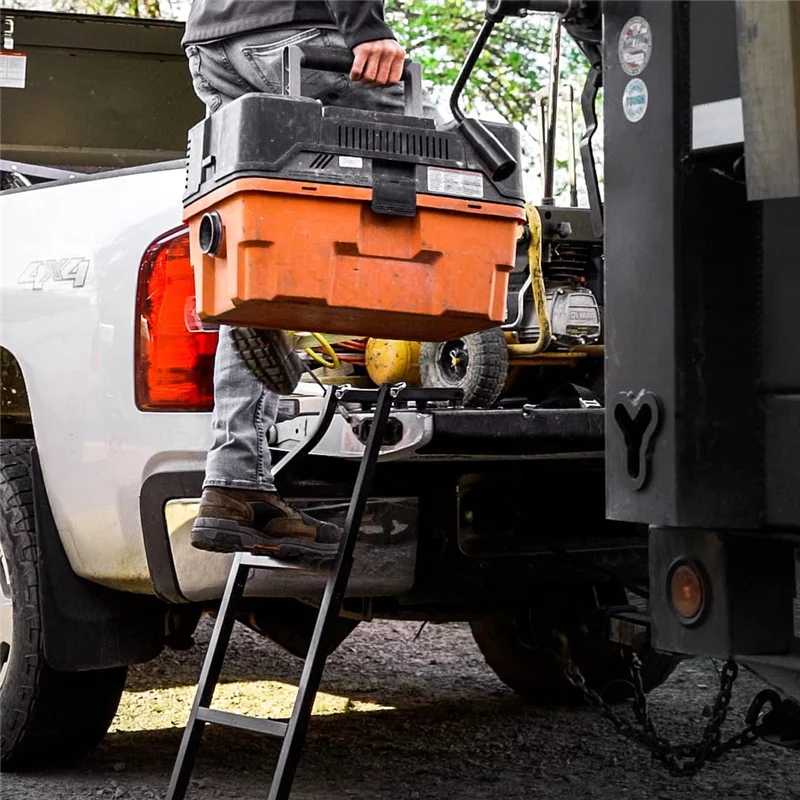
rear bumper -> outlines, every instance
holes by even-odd
[[[402,425],[402,436],[382,453],[374,494],[384,499],[436,497],[438,506],[447,505],[451,539],[460,545],[463,557],[484,555],[484,544],[472,553],[459,538],[459,498],[467,496],[457,488],[463,474],[495,476],[495,469],[516,471],[515,463],[541,460],[558,461],[568,468],[569,461],[593,459],[598,524],[602,518],[602,476],[598,471],[603,455],[603,410],[496,410],[492,411],[431,409],[422,413],[410,409],[392,413]],[[168,602],[181,603],[211,600],[221,595],[231,558],[192,550],[188,537],[201,492],[203,472],[163,471],[149,476],[141,488],[140,509],[148,565],[156,593]],[[281,487],[284,495],[311,498],[346,496],[348,481],[364,449],[351,423],[358,423],[365,415],[354,412],[349,422],[339,415],[328,433],[309,459],[311,487]],[[411,588],[417,552],[415,531],[413,548],[407,548],[406,564],[393,564],[391,580],[383,585],[365,575],[362,584],[352,587],[357,594],[393,596]],[[272,438],[276,457],[306,437],[317,416],[313,402],[303,402],[299,416],[278,424]],[[422,537],[427,527],[434,527],[431,508],[421,500],[418,528]],[[253,592],[265,596],[290,594],[285,587],[253,586]],[[339,484],[328,495],[326,484]],[[616,547],[628,547],[626,543],[618,541]],[[315,473],[315,464],[323,465]]]
[[[381,460],[439,459],[448,461],[461,458],[494,460],[498,458],[515,459],[568,458],[591,456],[602,457],[604,450],[604,409],[491,409],[430,409],[421,413],[411,410],[394,411],[391,416],[403,426],[398,442],[382,450]],[[360,420],[370,416],[353,412],[353,417],[349,422],[339,415],[334,419],[328,432],[318,447],[313,451],[315,455],[359,460],[364,448],[354,430]],[[299,415],[276,426],[270,445],[279,452],[287,452],[308,435],[315,421],[320,398],[305,398]]]
[[[557,409],[509,410],[497,409],[493,410],[438,410],[433,412],[433,435],[430,442],[419,450],[417,455],[429,457],[449,457],[454,456],[528,458],[562,457],[567,458],[590,455],[602,456],[604,449],[604,425],[605,413],[603,409]]]

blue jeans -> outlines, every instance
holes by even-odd
[[[204,486],[251,490],[274,491],[267,434],[276,419],[278,396],[253,376],[236,350],[230,328],[221,326],[214,373],[214,410],[212,418],[213,442],[207,458]],[[257,92],[281,93],[282,48],[291,44],[345,48],[344,40],[338,32],[317,29],[264,31],[186,47],[195,92],[211,112],[246,93]],[[404,109],[402,87],[377,88],[351,81],[346,75],[312,70],[303,70],[302,95],[321,100],[324,104],[401,113]],[[426,99],[425,115],[436,119],[435,109]]]

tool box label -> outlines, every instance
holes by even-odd
[[[339,156],[339,166],[343,168],[353,168],[362,169],[364,165],[362,157],[350,156]]]
[[[480,199],[484,198],[483,176],[479,173],[430,167],[427,168],[427,187],[429,192],[433,193]]]

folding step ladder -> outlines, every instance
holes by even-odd
[[[452,406],[460,404],[462,390],[438,389],[410,389],[400,384],[394,386],[385,385],[379,389],[356,389],[345,387],[329,390],[325,404],[314,432],[273,469],[275,475],[312,451],[324,436],[334,417],[339,403],[359,403],[365,411],[374,409],[365,446],[348,509],[336,560],[329,575],[302,673],[293,712],[288,722],[246,716],[210,708],[221,671],[237,612],[251,569],[297,569],[288,563],[276,561],[268,557],[239,553],[234,557],[200,677],[194,702],[178,753],[165,800],[184,800],[205,724],[213,723],[274,736],[284,740],[267,800],[288,800],[327,657],[326,643],[333,625],[340,612],[352,567],[354,551],[361,522],[392,407],[402,408],[414,401],[417,410],[424,411],[429,402],[445,402]]]

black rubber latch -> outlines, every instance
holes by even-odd
[[[375,159],[372,164],[373,194],[371,208],[376,214],[413,217],[417,214],[417,196],[416,173],[415,164],[392,162]]]

